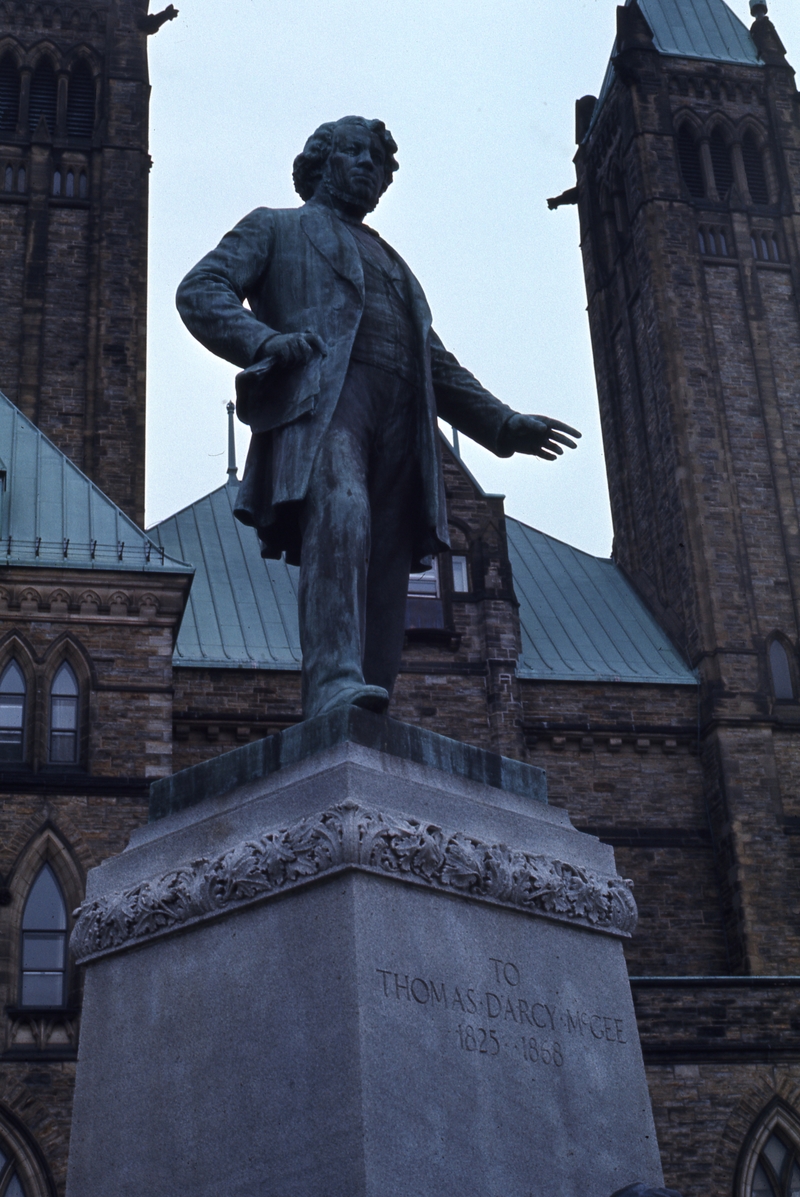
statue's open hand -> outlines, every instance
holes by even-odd
[[[502,430],[499,447],[500,454],[504,456],[517,452],[535,455],[547,460],[554,460],[564,452],[562,446],[572,449],[576,447],[575,438],[580,439],[581,432],[559,421],[540,415],[527,415],[516,413],[507,420]]]
[[[280,334],[269,339],[262,348],[260,356],[262,360],[269,358],[278,365],[285,367],[307,364],[315,354],[327,355],[327,345],[316,333],[306,331],[301,333]]]

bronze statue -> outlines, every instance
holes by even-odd
[[[304,205],[296,209],[257,209],[241,221],[186,277],[178,290],[178,309],[188,328],[208,349],[244,369],[237,379],[237,413],[253,432],[235,514],[258,531],[263,555],[300,565],[299,614],[303,667],[303,713],[308,719],[347,704],[385,712],[400,663],[409,571],[422,569],[449,544],[437,427],[437,415],[501,457],[523,451],[552,461],[581,434],[557,420],[515,413],[489,393],[445,348],[432,328],[430,311],[418,282],[394,250],[362,222],[390,184],[397,166],[395,142],[382,122],[349,117],[319,126],[295,161],[293,178]]]

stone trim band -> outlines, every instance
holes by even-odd
[[[200,859],[158,877],[81,905],[71,939],[71,950],[79,964],[304,885],[344,868],[388,875],[404,881],[621,936],[630,937],[638,922],[631,882],[618,876],[605,877],[561,861],[486,842],[411,818],[394,818],[347,800],[294,825],[239,844],[214,859]]]

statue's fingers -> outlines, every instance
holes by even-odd
[[[326,357],[328,350],[327,343],[318,335],[312,332],[307,332],[305,335],[306,342],[314,349]]]
[[[565,433],[576,438],[580,439],[582,435],[580,431],[558,420],[539,415],[530,417],[541,421],[546,424],[549,430],[554,430]]]
[[[562,422],[551,419],[547,421],[551,428],[552,429],[565,433],[576,438],[580,439],[582,435],[580,431]]]
[[[533,454],[543,459],[550,461],[556,460],[556,456],[555,453],[551,452],[543,446],[533,451]]]
[[[563,449],[551,439],[545,442],[543,447],[547,449],[548,452],[559,456],[563,454]]]
[[[563,435],[560,433],[553,431],[550,435],[550,439],[560,444],[573,449],[577,447],[575,442],[568,437]]]

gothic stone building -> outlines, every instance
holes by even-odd
[[[392,715],[547,768],[550,802],[567,807],[575,825],[614,845],[620,871],[634,880],[641,922],[626,951],[667,1183],[691,1197],[785,1197],[800,1193],[800,670],[797,591],[800,587],[800,100],[782,43],[758,0],[749,31],[720,0],[631,0],[617,11],[617,35],[601,95],[577,102],[577,184],[560,200],[577,202],[615,531],[613,560],[595,559],[504,516],[502,498],[485,494],[446,441],[442,441],[453,548],[428,575],[410,579],[406,647]],[[295,570],[260,558],[252,532],[232,520],[235,467],[219,490],[142,532],[148,85],[146,42],[169,14],[147,14],[147,0],[0,0],[0,885],[0,1197],[49,1197],[64,1193],[72,1087],[80,1033],[81,981],[64,948],[88,870],[123,847],[131,830],[147,818],[148,782],[300,719]]]

